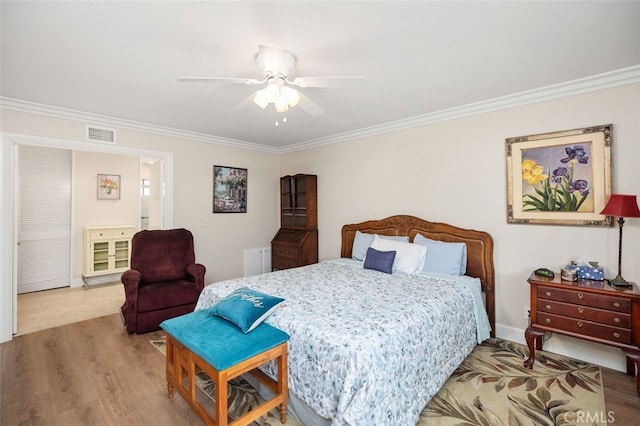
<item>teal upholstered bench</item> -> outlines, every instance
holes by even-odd
[[[286,423],[286,408],[288,400],[287,369],[287,348],[288,334],[267,324],[263,323],[247,334],[242,333],[238,328],[225,320],[212,315],[208,310],[199,310],[195,312],[161,322],[160,327],[167,333],[166,352],[166,374],[169,398],[173,398],[173,389],[177,390],[206,424],[223,426],[228,424],[227,402],[228,394],[228,381],[245,373],[250,373],[269,388],[276,395],[234,421],[230,425],[247,425],[272,409],[279,406],[281,422]],[[200,369],[215,382],[215,414],[213,417],[196,399],[196,373]],[[256,368],[273,359],[277,359],[278,367],[278,376],[276,381]]]

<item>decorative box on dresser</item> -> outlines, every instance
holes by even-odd
[[[317,175],[297,174],[285,176],[280,179],[280,211],[281,227],[272,241],[272,270],[278,270],[302,266],[318,262],[317,200]]]
[[[640,292],[635,284],[629,289],[610,286],[607,281],[581,280],[573,282],[561,280],[560,273],[556,273],[554,278],[547,278],[532,274],[528,280],[530,287],[530,323],[525,332],[525,338],[531,355],[525,362],[526,367],[533,368],[536,348],[542,350],[544,332],[553,332],[620,348],[626,356],[628,375],[637,376],[636,383],[637,391],[640,396]]]

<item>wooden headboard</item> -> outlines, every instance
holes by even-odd
[[[464,242],[467,246],[467,270],[466,275],[479,278],[485,295],[485,304],[491,327],[491,336],[495,338],[495,274],[493,260],[493,240],[490,234],[480,231],[465,229],[442,223],[431,222],[409,215],[398,215],[379,220],[371,220],[360,223],[344,225],[342,229],[342,236],[341,257],[351,258],[352,248],[356,231],[392,236],[409,236],[411,243],[418,232],[429,239],[447,242]]]

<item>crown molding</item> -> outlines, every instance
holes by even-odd
[[[387,123],[338,134],[323,138],[303,142],[287,146],[280,149],[280,153],[294,152],[347,141],[359,138],[368,137],[387,133],[470,116],[532,104],[627,85],[640,83],[640,65],[613,71],[527,91],[479,102]]]
[[[22,112],[36,114],[55,118],[86,122],[91,124],[144,132],[178,138],[238,148],[277,154],[279,149],[270,146],[194,132],[123,119],[54,106],[47,105],[13,98],[0,97],[0,108]]]
[[[294,152],[348,141],[426,125],[501,110],[622,86],[640,83],[640,65],[638,65],[562,83],[448,109],[342,133],[322,138],[302,142],[278,148],[265,145],[166,127],[42,104],[6,97],[0,97],[0,108],[58,118],[87,122],[94,124],[144,132],[237,148],[279,154]]]

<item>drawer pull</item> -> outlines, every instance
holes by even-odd
[[[615,323],[620,323],[621,321],[618,317],[614,317],[613,320]]]
[[[553,321],[549,318],[546,318],[545,321],[546,323],[550,323]]]
[[[583,327],[584,324],[582,323],[584,322],[578,321],[577,324],[579,328]]]
[[[620,333],[616,332],[614,332],[613,335],[615,338],[620,338]]]
[[[621,306],[622,305],[618,302],[614,302],[613,305],[615,308],[620,308]]]
[[[584,297],[582,293],[578,293],[578,297],[579,299],[583,299],[583,297]]]
[[[545,305],[545,309],[550,310],[551,310],[551,305],[547,305],[549,304]]]
[[[580,307],[579,306],[578,311],[581,315],[584,311],[584,308]]]
[[[549,297],[551,296],[551,292],[550,291],[546,291],[545,294],[548,298]]]

